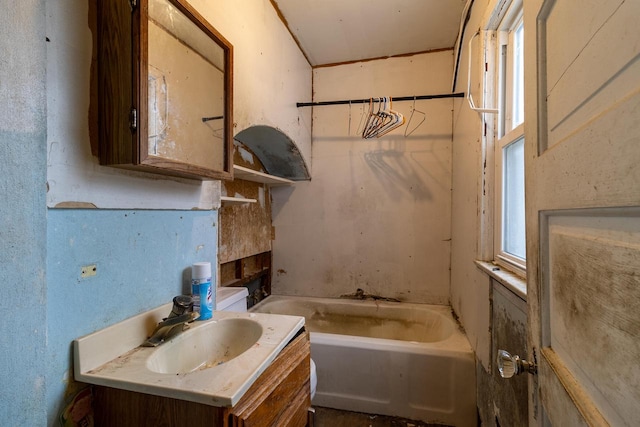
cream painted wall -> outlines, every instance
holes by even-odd
[[[483,125],[480,114],[471,110],[466,100],[457,98],[454,103],[453,122],[453,166],[452,220],[451,285],[451,305],[459,317],[478,359],[487,370],[490,366],[490,281],[488,276],[477,268],[474,261],[479,258],[480,217],[484,175],[481,145]],[[489,0],[474,1],[471,17],[466,28],[457,81],[456,91],[467,91],[468,52],[468,41],[478,29],[488,6]],[[481,60],[475,55],[472,59],[477,73]],[[477,100],[478,87],[473,87],[473,93]],[[477,46],[474,52],[478,52]]]
[[[47,44],[48,154],[48,181],[47,206],[53,207],[65,202],[78,202],[89,203],[101,208],[191,209],[210,209],[218,205],[219,183],[177,179],[101,166],[91,151],[88,120],[90,75],[92,56],[92,36],[90,28],[88,2],[77,0],[61,2],[47,1],[47,35],[51,41]],[[311,111],[296,109],[295,102],[309,100],[311,96],[311,68],[274,10],[269,0],[249,0],[241,2],[215,2],[195,0],[190,3],[234,45],[234,134],[250,126],[259,124],[272,126],[287,134],[297,145],[309,165],[311,161]]]
[[[274,10],[270,0],[221,1],[199,0],[191,0],[190,3],[203,14],[205,18],[234,45],[234,110],[235,134],[251,126],[260,124],[271,126],[280,130],[295,142],[308,166],[311,166],[311,113],[309,109],[298,109],[295,102],[310,101],[312,93],[311,67]]]
[[[409,301],[447,304],[449,300],[449,263],[451,228],[451,124],[452,99],[418,101],[415,108],[426,113],[426,121],[409,137],[403,136],[404,126],[379,139],[364,140],[356,134],[364,105],[317,106],[313,110],[313,161],[312,180],[286,188],[273,188],[273,222],[275,227],[273,292],[279,294],[337,297],[362,288],[365,292]],[[408,96],[450,92],[453,51],[441,52],[314,69],[314,101],[367,98],[373,96]],[[409,117],[413,102],[396,102],[392,108]]]

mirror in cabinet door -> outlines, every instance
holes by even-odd
[[[98,11],[98,93],[101,164],[181,177],[204,179],[232,179],[232,45],[208,23],[200,13],[184,0],[101,0]]]

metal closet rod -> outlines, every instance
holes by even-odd
[[[396,102],[399,101],[407,101],[431,99],[452,98],[461,98],[466,95],[462,92],[457,93],[441,94],[429,95],[413,96],[395,97],[391,97],[392,101]],[[295,105],[298,107],[318,106],[333,105],[355,104],[364,103],[369,103],[372,98],[367,98],[365,99],[342,100],[334,101],[304,102],[300,102]],[[376,97],[375,99],[380,99]]]

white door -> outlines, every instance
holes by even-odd
[[[528,302],[531,357],[538,363],[538,375],[530,377],[530,424],[559,426],[590,425],[640,426],[640,0],[526,0],[524,4],[525,21],[526,173]]]

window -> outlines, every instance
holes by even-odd
[[[501,172],[501,209],[499,213],[501,217],[500,244],[501,252],[499,256],[509,256],[509,261],[517,263],[521,260],[526,260],[524,181],[524,138],[520,137],[516,140],[508,143],[501,147]]]
[[[496,75],[496,90],[498,95],[497,138],[494,145],[496,170],[495,177],[494,244],[494,261],[523,275],[526,267],[524,158],[524,29],[521,4],[514,1],[497,27],[496,61],[498,68]]]
[[[513,53],[512,52],[513,62],[512,66],[513,70],[512,76],[513,78],[512,91],[512,124],[516,126],[524,122],[524,26],[522,17],[520,17],[518,24],[512,33],[512,37]]]

